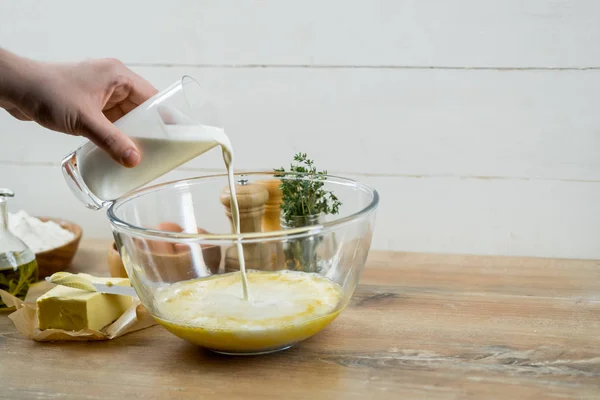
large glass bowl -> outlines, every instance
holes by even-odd
[[[333,192],[342,203],[338,214],[314,216],[299,222],[282,221],[280,229],[263,231],[265,224],[256,223],[262,212],[260,208],[241,210],[243,233],[235,235],[227,211],[224,193],[228,185],[227,174],[176,181],[141,189],[113,203],[107,212],[118,249],[131,282],[143,304],[158,322],[175,335],[213,351],[230,354],[250,354],[265,353],[284,349],[317,333],[334,320],[347,305],[356,288],[369,251],[374,227],[378,196],[374,189],[349,179],[331,176],[325,176],[323,189]],[[270,271],[293,270],[300,274],[317,274],[340,286],[340,296],[336,306],[325,315],[312,315],[307,320],[290,322],[288,326],[279,326],[277,330],[257,329],[230,331],[213,327],[198,326],[197,322],[176,320],[162,311],[160,294],[173,285],[188,281],[221,278],[214,275],[233,274],[239,270],[236,247],[238,241],[243,245],[247,270]],[[237,189],[246,184],[256,192],[258,186],[266,187],[275,180],[298,179],[293,175],[278,176],[273,173],[259,173],[236,174]],[[252,280],[248,288],[252,300]],[[194,311],[202,313],[201,307]]]

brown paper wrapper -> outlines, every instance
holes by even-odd
[[[8,315],[19,332],[30,339],[41,342],[60,341],[93,341],[113,339],[131,332],[147,328],[156,324],[156,322],[139,300],[134,298],[132,306],[123,313],[116,321],[100,330],[87,329],[78,331],[68,331],[57,329],[40,330],[38,324],[36,299],[55,286],[45,281],[41,281],[31,286],[24,301],[0,289],[0,297],[9,308],[13,307],[17,310]]]

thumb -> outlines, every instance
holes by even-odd
[[[140,160],[140,153],[133,141],[123,133],[101,113],[90,116],[86,122],[83,135],[110,155],[112,159],[126,167],[133,167],[139,164]]]

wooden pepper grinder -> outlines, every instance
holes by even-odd
[[[280,215],[281,217],[282,192],[280,188],[281,180],[277,179],[269,179],[267,180],[260,180],[256,182],[262,185],[267,189],[269,196],[265,205],[265,212],[262,221],[263,232],[277,231],[281,230],[281,224]],[[272,244],[270,257],[271,269],[274,270],[285,269],[285,256],[282,245],[280,242]]]
[[[240,218],[240,233],[262,232],[262,219],[265,212],[265,206],[268,196],[268,191],[264,186],[257,184],[249,184],[247,180],[242,177],[235,186]],[[246,269],[263,270],[270,270],[270,253],[268,247],[261,243],[243,244],[244,257]],[[226,250],[225,265],[225,272],[239,271],[240,267],[239,258],[236,245],[232,245]],[[225,206],[226,212],[231,224],[232,230],[234,233],[234,228],[231,210],[231,204],[230,191],[228,187],[225,187],[220,196],[221,203]]]
[[[282,182],[278,179],[272,179],[270,180],[262,180],[257,182],[265,187],[268,192],[268,198],[265,205],[265,212],[262,221],[263,232],[277,231],[281,229],[280,220],[282,196],[282,192],[279,188]]]

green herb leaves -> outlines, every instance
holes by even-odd
[[[298,153],[294,156],[294,160],[298,164],[290,164],[290,169],[287,173],[284,168],[275,169],[275,172],[281,173],[275,176],[283,178],[280,187],[282,194],[282,216],[288,224],[292,218],[297,217],[312,216],[322,214],[338,214],[341,203],[337,197],[330,191],[325,190],[323,181],[326,180],[327,171],[317,171],[313,160],[309,160],[306,153]]]

